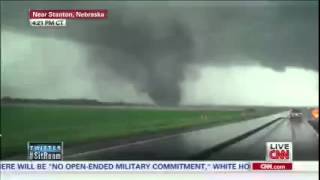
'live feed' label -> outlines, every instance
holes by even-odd
[[[267,161],[280,162],[291,162],[293,159],[293,153],[292,142],[267,142],[266,145],[266,159]]]
[[[46,160],[44,161],[52,160],[54,161],[59,160],[63,160],[63,144],[62,142],[54,143],[50,143],[32,142],[28,142],[27,146],[28,150],[28,160]]]
[[[266,171],[283,170],[293,170],[293,166],[292,162],[293,158],[293,151],[292,142],[267,142],[266,145],[266,161],[268,162],[256,162],[252,163],[252,170]]]

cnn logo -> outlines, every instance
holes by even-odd
[[[292,142],[267,142],[266,145],[266,160],[269,161],[292,161],[292,154],[293,156],[292,147]]]

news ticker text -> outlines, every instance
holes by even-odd
[[[0,163],[0,170],[3,171],[61,171],[65,172],[69,171],[73,172],[82,171],[131,171],[135,172],[164,171],[194,171],[198,172],[217,171],[259,171],[263,170],[270,171],[289,171],[293,169],[293,163],[280,163],[258,162],[232,161],[163,161],[94,161],[6,161]]]

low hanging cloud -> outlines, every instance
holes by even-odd
[[[288,68],[283,72],[278,72],[266,67],[256,66],[234,66],[229,68],[217,67],[208,67],[202,68],[198,78],[196,82],[186,81],[182,84],[182,104],[197,105],[210,105],[214,104],[219,105],[259,105],[263,106],[267,105],[272,106],[318,106],[319,102],[318,101],[319,96],[317,83],[319,79],[315,71],[296,68]]]
[[[165,2],[150,3],[144,6],[138,2],[123,2],[119,3],[99,2],[4,2],[1,14],[4,31],[22,33],[28,36],[39,37],[67,41],[80,44],[85,52],[81,52],[89,73],[96,74],[92,81],[97,83],[92,85],[102,94],[105,88],[101,83],[108,84],[110,68],[118,76],[114,81],[121,80],[130,82],[136,91],[147,94],[154,102],[160,105],[178,105],[181,101],[183,89],[182,84],[188,76],[198,76],[191,67],[195,66],[206,67],[210,66],[226,68],[241,65],[245,66],[252,65],[259,65],[280,72],[285,72],[286,68],[291,67],[301,68],[318,72],[318,2],[239,2],[235,3],[227,2],[206,2],[202,5],[189,2],[185,4],[181,3]],[[26,15],[29,9],[47,9],[87,8],[105,8],[110,10],[109,20],[103,21],[82,21],[68,22],[67,28],[59,30],[36,29],[29,26]],[[68,73],[60,75],[68,77]],[[65,60],[69,59],[67,54]]]

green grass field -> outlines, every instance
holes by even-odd
[[[62,106],[58,107],[45,106],[41,107],[37,106],[3,106],[1,109],[1,118],[2,138],[1,143],[2,157],[7,157],[25,153],[27,141],[64,141],[66,147],[76,144],[116,138],[122,138],[130,136],[154,133],[161,133],[162,131],[192,127],[202,125],[219,125],[257,117],[273,113],[275,110],[269,110],[257,111],[249,113],[244,113],[240,111],[194,111],[172,110],[155,110],[133,109],[115,109],[87,107],[66,107]],[[208,118],[200,118],[205,114]]]

